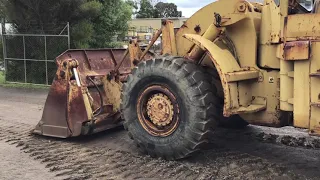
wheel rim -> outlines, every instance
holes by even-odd
[[[180,119],[179,118],[179,106],[177,100],[175,96],[166,86],[162,85],[152,85],[144,90],[139,96],[136,106],[137,106],[137,112],[139,121],[143,128],[150,134],[154,136],[158,136],[165,137],[171,135],[177,128],[179,124]]]

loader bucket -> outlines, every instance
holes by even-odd
[[[40,135],[64,138],[71,137],[93,133],[116,127],[122,124],[119,113],[121,86],[121,82],[125,81],[127,75],[131,73],[131,61],[129,55],[124,56],[126,49],[101,49],[97,50],[69,50],[56,58],[57,70],[54,80],[50,88],[49,93],[44,108],[42,118],[33,132]],[[113,71],[119,62],[123,62],[119,69],[120,76],[116,79],[108,75]]]

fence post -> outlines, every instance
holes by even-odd
[[[6,47],[6,38],[5,33],[6,35],[5,22],[5,18],[2,18],[1,24],[2,28],[2,38],[3,54],[3,58],[5,73],[5,82],[7,78],[6,79],[7,71],[7,64],[6,59],[7,57],[6,52],[7,54]]]
[[[68,29],[67,27],[68,31],[68,49],[70,49],[70,42],[71,44],[70,35],[70,24],[68,21],[67,25]]]
[[[50,45],[51,39],[47,38],[55,37],[68,38],[68,43],[67,47],[65,46],[62,48],[69,48],[69,50],[71,45],[70,30],[70,25],[68,22],[67,24],[61,32],[61,33],[57,35],[53,34],[16,34],[12,33],[6,34],[7,33],[5,27],[5,20],[0,18],[0,24],[2,24],[2,29],[1,27],[0,33],[2,31],[3,50],[4,54],[5,72],[6,77],[5,82],[9,82],[7,77],[9,71],[7,66],[9,65],[8,61],[10,61],[23,62],[24,76],[22,80],[18,80],[22,82],[15,82],[18,83],[26,83],[28,84],[34,82],[31,76],[29,77],[27,72],[29,72],[26,70],[33,70],[31,66],[29,68],[28,66],[29,62],[32,62],[45,63],[45,84],[42,80],[41,84],[44,84],[49,85],[50,80],[48,76],[52,74],[47,71],[52,69],[49,63],[55,63],[55,60],[48,60],[48,58],[51,58],[50,55],[53,56],[50,53]],[[40,38],[40,37],[44,38],[44,47],[45,55],[44,59],[36,58],[26,59],[29,57],[27,53],[30,51],[26,48],[30,47],[25,43],[29,43],[29,37],[36,37]],[[6,38],[10,36],[22,38],[23,48],[23,58],[11,57],[9,59],[7,52],[8,48],[7,43],[8,43],[10,39]],[[67,30],[69,35],[61,34]],[[28,79],[31,81],[28,83]],[[43,42],[41,39],[41,43]],[[64,43],[62,44],[65,44],[65,40]]]
[[[26,47],[25,40],[25,36],[21,36],[23,37],[23,44],[24,58],[24,70],[25,74],[24,72],[25,78],[25,83],[27,83],[27,74],[26,59],[26,49],[25,45]]]
[[[47,59],[48,61],[47,56],[47,36],[44,36],[45,40],[45,60],[46,74],[46,85],[50,84],[48,82],[48,64]]]

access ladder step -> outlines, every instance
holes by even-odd
[[[316,73],[311,73],[310,76],[313,77],[320,77],[320,72],[314,72]]]
[[[259,71],[255,70],[242,70],[244,71],[240,71],[234,72],[226,73],[226,76],[227,82],[235,82],[249,80],[254,79],[258,79],[259,77]]]
[[[267,108],[266,105],[252,104],[246,107],[240,107],[232,111],[237,114],[240,113],[253,113],[261,111],[266,109]]]
[[[311,106],[316,107],[320,107],[320,102],[311,102]]]

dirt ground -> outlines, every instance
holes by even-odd
[[[252,126],[240,131],[221,129],[217,130],[216,135],[211,140],[211,147],[188,159],[177,161],[165,161],[161,159],[154,159],[148,156],[141,154],[127,135],[125,131],[121,128],[82,138],[76,138],[65,140],[41,137],[30,134],[30,130],[35,126],[41,117],[43,107],[47,94],[46,90],[30,90],[0,88],[0,179],[52,179],[171,179],[276,179],[280,180],[293,179],[320,179],[320,139],[307,136],[304,131],[291,128],[276,129]]]

